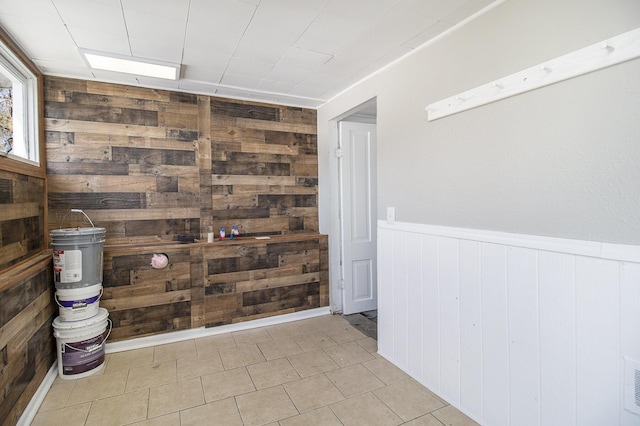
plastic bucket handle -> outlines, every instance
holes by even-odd
[[[101,347],[106,341],[110,335],[110,334],[112,330],[112,322],[110,318],[107,318],[108,324],[109,322],[108,332],[100,344]],[[92,351],[75,347],[63,342],[62,345],[68,347],[77,351],[88,353],[92,352]]]
[[[92,221],[86,213],[81,209],[72,209],[69,211],[76,213],[82,213],[87,220],[88,220],[92,227],[96,228],[95,227]],[[68,211],[64,216],[62,220],[60,225],[60,229],[62,229],[62,225],[64,224],[64,220],[65,220],[68,214]]]

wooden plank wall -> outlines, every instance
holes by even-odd
[[[44,179],[24,174],[0,170],[0,205],[2,213],[0,217],[0,271],[35,255],[46,249],[44,234],[46,227],[44,223],[44,206],[45,198]]]
[[[49,227],[87,225],[80,214],[67,214],[70,208],[82,208],[97,226],[107,228],[107,244],[142,243],[174,240],[177,234],[202,236],[221,227],[239,226],[244,235],[264,235],[318,232],[316,114],[314,110],[263,104],[87,81],[45,77],[45,114],[49,211]]]
[[[318,235],[316,111],[312,110],[55,77],[45,77],[45,112],[49,214],[49,228],[89,225],[80,214],[69,214],[69,208],[82,208],[98,227],[106,228],[103,307],[108,309],[114,325],[110,340],[120,340],[197,327],[219,325],[328,305],[328,261],[326,236]],[[206,233],[236,225],[240,228],[241,239],[210,244],[174,245],[177,235],[186,234],[206,239]],[[149,262],[154,252],[166,253],[171,260],[167,269],[153,270]],[[258,244],[251,236],[270,235],[273,239]]]
[[[16,268],[0,273],[0,348],[0,417],[3,425],[15,425],[56,358],[55,341],[51,324],[58,311],[53,299],[52,270],[52,259],[50,253],[45,253],[28,260],[20,269]]]
[[[53,299],[52,262],[51,252],[47,249],[45,241],[45,178],[15,171],[0,170],[0,363],[0,421],[5,425],[15,425],[57,356],[51,325],[57,310]]]
[[[257,240],[250,238],[210,243],[160,245],[140,247],[122,246],[105,248],[104,277],[104,292],[100,305],[108,310],[114,325],[109,340],[115,341],[204,326],[209,327],[289,313],[328,305],[328,236],[294,234],[274,237],[269,240]],[[166,269],[152,269],[149,262],[154,253],[165,253],[170,260]]]

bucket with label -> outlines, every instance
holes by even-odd
[[[75,228],[57,229],[50,232],[53,249],[53,272],[56,289],[67,289],[92,286],[103,282],[103,247],[106,233],[105,228],[94,227],[93,223],[83,211],[78,209],[73,209],[72,212],[80,212],[88,219],[92,226],[85,228]]]
[[[56,289],[55,300],[59,307],[59,315],[62,321],[76,321],[90,318],[98,314],[99,308],[99,303],[103,289],[102,284],[96,284],[96,285],[74,289]]]
[[[73,379],[85,377],[100,371],[104,366],[105,356],[105,343],[111,331],[111,323],[108,317],[108,311],[100,307],[98,314],[91,318],[79,321],[63,321],[60,317],[56,317],[53,322],[54,335],[56,341],[59,377],[65,379]]]

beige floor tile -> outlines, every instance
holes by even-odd
[[[266,342],[259,343],[258,346],[266,359],[269,360],[291,356],[302,353],[304,351],[295,342],[292,338],[289,337],[285,338],[281,338]]]
[[[258,364],[250,365],[246,367],[257,390],[273,386],[282,384],[299,379],[300,377],[287,358],[283,358],[278,359]]]
[[[401,424],[402,420],[388,407],[374,395],[371,393],[366,393],[331,405],[331,409],[345,426],[360,426],[364,425],[371,426],[391,426]]]
[[[324,373],[327,377],[342,393],[347,398],[360,394],[365,393],[386,385],[372,373],[360,364],[357,364],[336,370]]]
[[[193,339],[179,342],[156,346],[155,345],[154,358],[155,363],[196,355],[197,353],[195,342]]]
[[[418,418],[405,423],[402,425],[409,426],[443,426],[443,424],[431,414],[427,414]]]
[[[100,399],[93,402],[87,420],[87,424],[98,426],[119,426],[146,419],[149,400],[149,389],[145,389],[128,393],[108,398]]]
[[[222,362],[218,352],[217,351],[208,353],[194,355],[177,360],[177,376],[178,380],[182,380],[186,379],[210,374],[224,370]]]
[[[316,317],[297,321],[296,323],[300,330],[307,332],[312,331],[316,331],[323,328],[327,328],[327,322],[325,322],[324,317]]]
[[[67,402],[67,405],[75,405],[84,402],[95,400],[101,398],[106,398],[124,393],[127,380],[127,370],[122,370],[107,374],[91,376],[85,378],[77,379],[74,387]]]
[[[297,415],[298,413],[293,403],[281,385],[242,395],[236,397],[236,402],[242,418],[244,425],[248,426],[257,425],[261,425]]]
[[[75,380],[64,380],[57,377],[48,392],[45,398],[39,408],[39,412],[44,412],[65,407],[75,384]]]
[[[148,417],[151,418],[193,407],[204,404],[204,395],[200,377],[181,381],[157,387],[150,388],[149,401]]]
[[[393,410],[393,411],[405,421],[411,420],[440,408],[444,405],[435,395],[422,386],[411,379],[406,379],[376,390],[372,392]]]
[[[251,345],[244,345],[233,348],[221,350],[219,352],[225,369],[227,370],[254,364],[265,361],[265,359],[257,345],[253,344]]]
[[[177,375],[176,360],[159,363],[155,363],[148,366],[137,367],[129,369],[129,374],[126,386],[126,392],[141,389],[155,387],[170,383],[173,383],[177,381]]]
[[[339,366],[343,367],[375,359],[372,355],[355,342],[348,342],[337,346],[323,349]]]
[[[297,322],[293,322],[285,323],[266,327],[266,331],[267,330],[274,340],[286,338],[290,338],[294,336],[300,335],[306,333],[298,326]]]
[[[105,370],[105,374],[114,371],[153,364],[154,347],[138,349],[108,354],[108,358]]]
[[[285,384],[284,388],[300,413],[316,409],[344,399],[344,397],[335,385],[323,374],[319,374],[313,376]]]
[[[384,358],[377,358],[371,361],[361,363],[381,380],[385,383],[389,384],[409,378],[409,376],[397,367],[392,364]]]
[[[338,345],[334,340],[333,340],[325,333],[321,331],[311,331],[305,334],[294,336],[292,337],[294,341],[298,344],[303,351],[307,352],[330,347]]]
[[[211,424],[215,424],[227,426],[242,426],[243,424],[234,398],[228,398],[223,400],[217,401],[181,411],[180,414],[181,426],[197,426]]]
[[[199,354],[214,352],[224,349],[228,349],[236,347],[235,339],[233,337],[230,333],[225,333],[216,335],[199,338],[195,340],[196,347]]]
[[[331,328],[326,331],[327,335],[338,344],[349,342],[356,340],[360,340],[366,338],[367,336],[349,324],[345,322],[346,324],[336,327],[335,326]]]
[[[201,377],[206,402],[211,402],[251,392],[256,390],[245,366],[237,369],[225,371]]]
[[[450,405],[444,407],[430,413],[446,426],[479,426],[476,422],[454,407]]]
[[[131,424],[131,426],[181,426],[180,419],[180,412],[175,412],[166,415],[153,418]]]
[[[372,354],[376,354],[378,350],[377,344],[376,340],[370,337],[366,337],[368,338],[357,340],[355,342],[368,352]]]
[[[317,350],[312,352],[306,352],[302,354],[292,356],[288,358],[291,363],[301,377],[306,377],[340,368],[323,350]]]
[[[296,416],[281,420],[280,422],[280,426],[315,426],[319,425],[326,426],[342,426],[342,424],[329,407],[324,407],[301,414]]]
[[[240,331],[232,333],[235,341],[238,346],[243,345],[255,345],[259,343],[266,342],[273,340],[266,328],[259,328],[255,329],[252,329]]]
[[[85,403],[45,412],[38,412],[32,421],[31,426],[49,426],[53,425],[76,426],[84,426],[90,409],[92,404],[90,401]]]

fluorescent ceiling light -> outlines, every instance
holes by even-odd
[[[170,63],[155,61],[151,61],[144,59],[105,53],[85,50],[80,50],[90,68],[144,76],[172,80],[178,80],[180,72],[180,65]]]

